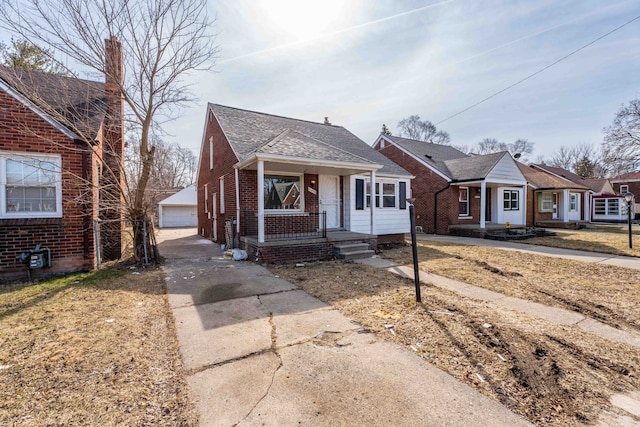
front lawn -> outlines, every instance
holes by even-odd
[[[640,348],[610,341],[584,331],[578,327],[557,324],[494,304],[463,297],[455,293],[429,285],[422,285],[422,304],[415,303],[413,282],[387,271],[359,264],[332,261],[305,264],[304,268],[289,264],[272,266],[271,270],[336,308],[380,336],[404,346],[455,377],[540,426],[579,426],[587,424],[609,423],[601,418],[616,413],[608,398],[613,394],[640,390]],[[586,263],[489,248],[434,242],[421,242],[419,249],[420,269],[528,300],[576,311],[613,327],[640,335],[640,289],[637,284],[637,271],[594,263]],[[407,265],[411,265],[411,247],[405,247],[384,251],[383,257]]]
[[[195,425],[197,421],[183,373],[172,317],[166,299],[163,275],[160,270],[113,269],[73,275],[32,285],[0,285],[0,425],[15,426],[88,425],[103,426],[126,425]]]
[[[632,226],[633,249],[629,249],[628,229],[628,225],[589,225],[588,229],[572,230],[548,229],[557,233],[557,236],[540,237],[523,240],[522,243],[563,248],[570,249],[604,253],[616,255],[640,257],[640,228],[637,224]]]

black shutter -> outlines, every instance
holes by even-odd
[[[399,209],[406,209],[406,203],[407,205],[406,196],[406,182],[399,182]]]
[[[357,179],[355,180],[356,184],[356,210],[364,210],[364,180],[362,179]]]
[[[376,183],[375,186],[375,207],[378,208],[380,207],[380,203],[379,196],[380,190],[379,183]]]

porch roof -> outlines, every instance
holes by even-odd
[[[334,173],[352,173],[376,170],[382,175],[411,177],[409,173],[375,150],[343,127],[289,118],[213,104],[209,104],[209,108],[215,116],[239,161],[237,168],[252,168],[257,160],[264,160],[273,163],[287,163],[289,168],[304,172],[312,172],[311,167],[316,166],[315,173],[330,170]]]
[[[537,190],[564,189],[571,189],[585,191],[589,189],[585,186],[574,182],[566,178],[562,177],[530,167],[518,162],[518,166],[529,183]]]

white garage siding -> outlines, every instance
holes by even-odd
[[[159,224],[160,228],[197,227],[197,207],[193,206],[161,206],[159,208]]]

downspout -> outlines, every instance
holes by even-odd
[[[443,188],[437,191],[434,195],[434,217],[433,221],[434,229],[434,235],[437,234],[437,213],[438,199],[438,195],[444,191],[450,188],[451,184],[452,183],[448,182],[446,187]]]

